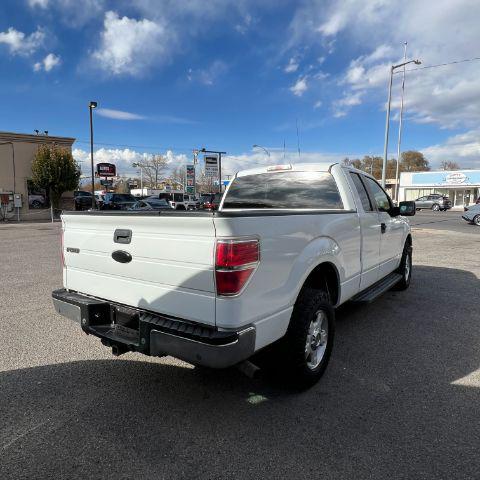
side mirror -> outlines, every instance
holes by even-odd
[[[394,207],[394,212],[396,215],[409,216],[414,216],[416,212],[416,206],[414,201],[402,201],[404,202],[400,202],[398,207]]]

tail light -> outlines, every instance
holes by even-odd
[[[224,240],[218,240],[216,246],[216,256],[215,269],[217,294],[227,296],[235,295],[240,293],[255,270],[259,262],[259,241],[256,239],[226,239]]]

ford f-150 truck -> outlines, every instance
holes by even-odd
[[[319,379],[327,366],[334,339],[334,309],[346,301],[369,302],[390,288],[405,289],[409,286],[412,268],[412,240],[406,216],[415,214],[415,202],[402,202],[397,207],[372,176],[341,164],[286,164],[239,172],[228,187],[217,211],[180,212],[176,211],[145,212],[111,211],[67,212],[62,215],[63,289],[52,292],[56,312],[78,322],[85,333],[95,335],[116,354],[132,351],[154,356],[171,355],[195,364],[218,368],[229,367],[249,359],[274,369],[299,388],[309,387]]]

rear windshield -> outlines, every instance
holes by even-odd
[[[229,189],[223,205],[223,209],[248,208],[333,209],[343,209],[343,204],[335,181],[330,173],[324,172],[303,172],[291,171],[289,172],[276,172],[244,176],[235,178]]]

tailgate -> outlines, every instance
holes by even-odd
[[[63,247],[65,260],[64,281],[65,288],[115,302],[147,310],[207,324],[215,324],[214,246],[215,242],[215,230],[212,216],[139,215],[77,214],[62,215],[64,234]],[[116,243],[113,236],[117,230],[131,231],[130,243]],[[120,251],[131,255],[131,261],[123,263],[112,258],[113,253]],[[124,260],[124,253],[114,257]]]

